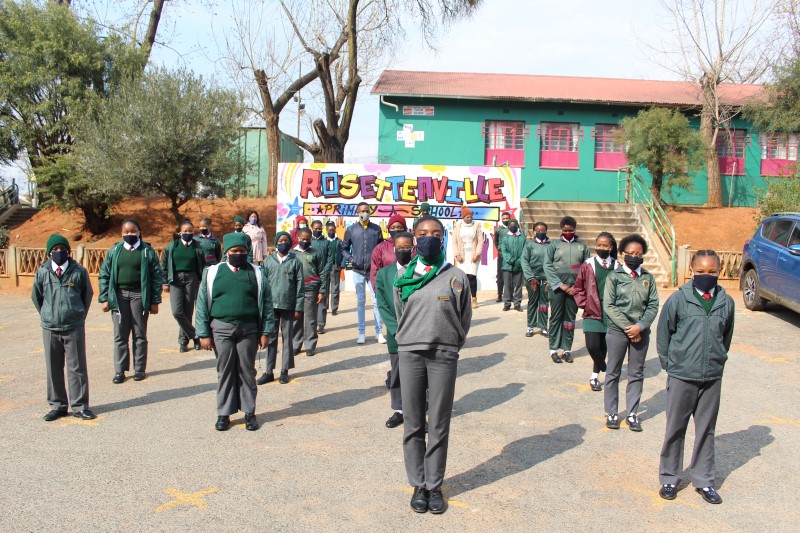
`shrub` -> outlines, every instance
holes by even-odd
[[[756,213],[759,221],[764,218],[780,212],[795,212],[800,210],[800,177],[783,177],[779,178],[766,178],[766,188],[756,189],[757,206],[760,210]]]

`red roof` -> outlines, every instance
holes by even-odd
[[[591,103],[595,102],[636,105],[700,106],[701,102],[699,84],[690,82],[535,75],[431,72],[385,70],[380,77],[370,93],[389,96],[410,96],[430,98],[450,98]],[[739,106],[763,92],[763,85],[727,84],[720,84],[720,97],[723,104]]]

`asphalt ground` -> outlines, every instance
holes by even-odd
[[[800,316],[777,307],[758,314],[745,310],[737,295],[736,332],[725,375],[716,441],[717,488],[725,503],[716,507],[705,503],[684,480],[676,500],[669,502],[658,498],[658,462],[665,424],[665,374],[660,371],[653,340],[647,361],[641,415],[644,432],[605,430],[602,394],[589,390],[590,362],[580,329],[576,333],[574,364],[552,364],[544,337],[525,338],[525,313],[503,311],[488,292],[481,294],[466,347],[461,354],[444,491],[450,508],[442,515],[412,513],[401,451],[402,430],[383,427],[391,412],[384,382],[389,365],[384,345],[377,344],[370,324],[367,345],[356,346],[354,294],[343,294],[339,316],[331,317],[315,357],[298,356],[291,383],[259,386],[257,413],[262,426],[258,432],[244,431],[242,414],[228,433],[214,431],[216,372],[211,352],[177,353],[177,327],[166,306],[150,319],[148,379],[113,386],[111,317],[94,304],[86,327],[92,403],[98,420],[83,422],[71,417],[47,424],[41,418],[48,411],[41,331],[31,300],[21,294],[0,295],[0,512],[0,531],[558,531],[672,531],[676,529],[718,531],[797,531],[800,523],[800,469],[797,457],[800,427],[797,385],[800,378]],[[690,425],[685,456],[688,465],[694,433]]]

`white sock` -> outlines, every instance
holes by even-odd
[[[402,415],[403,413],[403,411],[401,410],[395,410],[395,412]]]
[[[600,374],[596,373],[593,372],[590,379],[593,380],[597,379],[599,375]]]
[[[557,351],[556,350],[552,350],[550,351],[551,355],[556,354],[557,354]]]

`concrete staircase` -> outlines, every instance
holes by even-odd
[[[648,242],[649,248],[645,258],[644,268],[652,273],[660,287],[669,287],[669,265],[663,265],[656,251],[651,237],[642,223],[634,205],[627,204],[557,201],[534,201],[523,199],[521,203],[523,223],[529,239],[534,237],[533,224],[540,221],[545,222],[549,227],[548,233],[551,239],[559,237],[559,220],[568,214],[577,220],[577,234],[593,251],[595,237],[602,231],[609,231],[619,242],[624,236],[634,233],[640,233]]]
[[[0,218],[0,224],[9,228],[22,224],[31,218],[37,213],[39,212],[39,209],[24,205],[18,205],[20,204],[12,206],[7,212],[4,212],[2,218]]]

